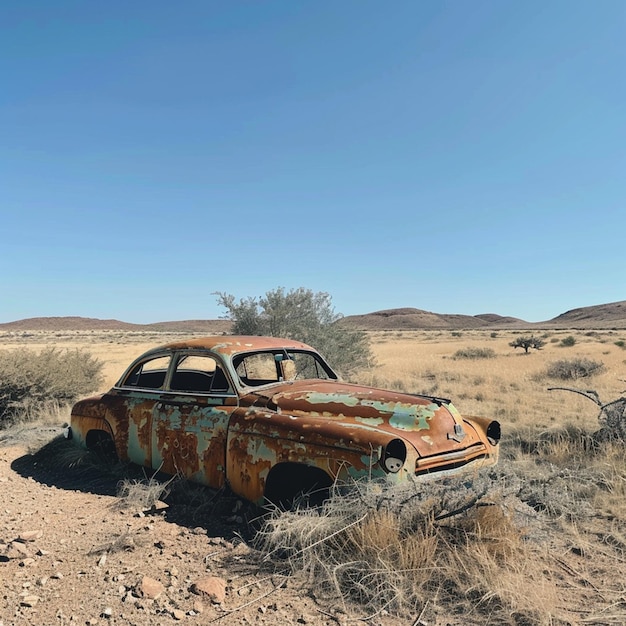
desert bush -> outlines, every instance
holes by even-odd
[[[626,341],[622,340],[618,340],[614,342],[614,345],[623,349],[626,348]]]
[[[601,372],[604,368],[604,363],[585,358],[574,358],[555,361],[548,366],[546,373],[547,377],[563,380],[575,380],[592,376]]]
[[[80,350],[63,351],[53,348],[47,348],[38,353],[24,348],[0,353],[0,427],[6,426],[17,420],[28,420],[47,408],[74,402],[79,397],[96,390],[102,381],[101,372],[103,364],[86,351]]]
[[[560,346],[565,347],[571,347],[575,345],[576,343],[576,339],[574,336],[570,335],[560,340]]]
[[[349,329],[338,324],[343,316],[334,311],[331,297],[328,293],[318,292],[303,288],[294,289],[287,292],[282,288],[276,288],[259,298],[251,297],[237,301],[233,295],[217,292],[218,304],[226,310],[226,318],[233,321],[232,334],[263,335],[299,340],[316,348],[336,368],[345,376],[349,376],[358,370],[373,364],[374,360],[368,335],[362,331]]]
[[[490,348],[468,347],[457,350],[454,354],[452,358],[456,360],[457,359],[482,359],[493,358],[497,355],[494,350]]]

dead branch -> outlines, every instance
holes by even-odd
[[[583,396],[589,399],[602,408],[603,405],[599,398],[598,394],[595,390],[590,390],[584,391],[576,389],[565,387],[551,387],[546,390],[551,391],[558,390],[569,391]]]

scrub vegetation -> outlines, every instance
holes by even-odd
[[[32,420],[56,407],[73,403],[77,398],[95,390],[102,384],[102,363],[84,349],[60,350],[53,347],[47,347],[38,352],[22,348],[0,352],[0,427],[16,421],[25,421]]]
[[[225,318],[233,322],[231,334],[281,337],[301,341],[316,348],[333,366],[343,376],[351,376],[360,370],[373,365],[373,355],[371,351],[368,335],[363,331],[347,329],[336,324],[343,316],[335,312],[330,294],[323,292],[316,292],[303,288],[293,289],[287,292],[282,288],[277,288],[260,297],[250,297],[237,301],[233,295],[218,293],[218,302],[226,311]]]
[[[498,418],[503,430],[500,465],[464,477],[418,481],[393,490],[371,482],[338,488],[321,508],[272,513],[249,528],[239,513],[228,520],[241,528],[256,556],[246,564],[267,576],[282,577],[305,590],[300,595],[317,598],[321,613],[363,619],[372,624],[483,624],[564,626],[568,624],[626,624],[626,478],[625,419],[626,367],[620,331],[548,331],[541,350],[521,354],[512,347],[518,333],[509,330],[452,332],[444,331],[379,331],[366,333],[376,364],[353,370],[350,379],[387,388],[451,398],[462,414]],[[0,338],[0,363],[5,363],[14,353],[47,354],[47,349],[58,355],[85,350],[101,360],[104,379],[99,388],[109,388],[129,362],[148,347],[168,342],[173,336],[136,333],[67,333],[62,337],[43,332],[30,335],[7,334]],[[123,483],[119,496],[126,504],[141,498],[140,509],[165,496],[170,486],[149,477],[141,487],[137,482]],[[199,501],[196,525],[210,508]],[[563,360],[562,339],[575,337]],[[146,558],[135,540],[134,559]]]

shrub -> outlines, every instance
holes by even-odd
[[[626,342],[623,340],[617,340],[619,341],[615,341],[614,344],[615,345],[621,348],[626,348]]]
[[[546,373],[548,377],[563,380],[575,380],[592,376],[599,373],[603,370],[604,366],[602,362],[595,361],[585,358],[577,358],[556,361],[550,364],[547,369]]]
[[[264,335],[298,340],[315,347],[335,367],[346,377],[358,370],[372,365],[374,359],[367,334],[362,331],[353,330],[343,327],[337,323],[343,316],[334,311],[330,295],[323,292],[315,293],[308,289],[300,288],[287,292],[282,288],[278,288],[259,298],[251,297],[237,301],[233,295],[217,292],[218,304],[227,310],[225,318],[233,321],[233,334]]]
[[[86,351],[81,350],[63,351],[53,348],[47,348],[38,353],[27,349],[21,349],[0,353],[0,427],[8,425],[14,421],[31,418],[47,406],[71,403],[79,397],[95,390],[102,382],[101,371],[103,364]]]
[[[468,347],[457,350],[454,354],[452,358],[456,360],[457,359],[480,359],[493,358],[497,355],[493,349],[489,348]]]
[[[576,340],[574,336],[571,335],[562,339],[561,338],[560,345],[563,347],[571,347],[575,345],[576,344]]]

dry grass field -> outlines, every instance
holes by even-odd
[[[532,334],[524,331],[423,331],[389,332],[373,333],[372,339],[379,366],[365,375],[363,381],[393,388],[451,398],[463,414],[489,416],[501,421],[506,432],[527,428],[539,431],[568,424],[595,429],[598,410],[589,400],[571,393],[546,391],[549,387],[564,386],[596,390],[604,402],[620,397],[626,389],[626,350],[615,343],[626,345],[626,331],[563,331],[533,332],[546,342],[543,348],[525,353],[508,345],[518,337]],[[604,369],[593,377],[566,381],[547,377],[546,372],[551,363],[573,359],[586,359],[603,363]],[[454,358],[457,353],[471,348],[493,350],[494,356],[490,358]],[[562,341],[574,336],[574,346],[563,346]]]
[[[289,544],[297,557],[289,561],[292,573],[302,575],[317,599],[325,597],[331,588],[344,597],[342,615],[351,616],[344,599],[354,597],[374,616],[364,623],[549,625],[626,624],[626,456],[623,442],[597,443],[591,436],[599,427],[599,407],[583,396],[565,391],[547,391],[550,386],[596,391],[604,403],[626,396],[626,330],[533,331],[546,345],[527,354],[508,345],[529,332],[508,330],[490,331],[372,331],[370,335],[377,363],[358,377],[360,383],[450,398],[462,413],[499,419],[503,430],[501,461],[495,471],[460,486],[433,487],[421,494],[406,496],[412,511],[399,510],[391,517],[384,511],[360,518],[358,502],[339,503],[322,518],[282,517],[266,529],[264,551],[269,554]],[[13,332],[0,333],[0,349],[85,348],[104,363],[102,389],[110,388],[133,358],[147,349],[180,338],[176,333],[105,331]],[[547,374],[559,361],[602,364],[602,368],[591,376],[563,380]],[[487,492],[473,512],[456,521],[437,522],[438,511],[448,510],[481,489]],[[385,617],[397,603],[399,609],[413,606],[413,613],[399,622]],[[380,493],[359,494],[359,502],[378,508]],[[344,623],[340,618],[300,623]],[[348,568],[351,558],[360,566]]]
[[[359,375],[357,382],[451,398],[463,414],[488,416],[501,420],[505,427],[546,429],[569,423],[577,426],[594,428],[597,411],[588,400],[570,393],[546,391],[549,387],[568,386],[596,390],[604,402],[619,397],[626,388],[626,330],[574,331],[532,331],[546,342],[541,350],[531,350],[527,355],[520,349],[512,349],[508,344],[517,337],[533,334],[525,331],[379,331],[370,333],[377,365]],[[35,351],[52,346],[62,349],[86,349],[105,364],[103,390],[112,386],[132,360],[147,349],[191,335],[184,333],[107,331],[56,331],[0,332],[0,350],[27,348]],[[556,360],[583,358],[602,363],[605,369],[593,377],[566,382],[546,376],[547,367]],[[490,348],[495,354],[490,358],[454,358],[457,352],[472,348]],[[562,345],[562,340],[573,336],[576,344],[568,347]]]

